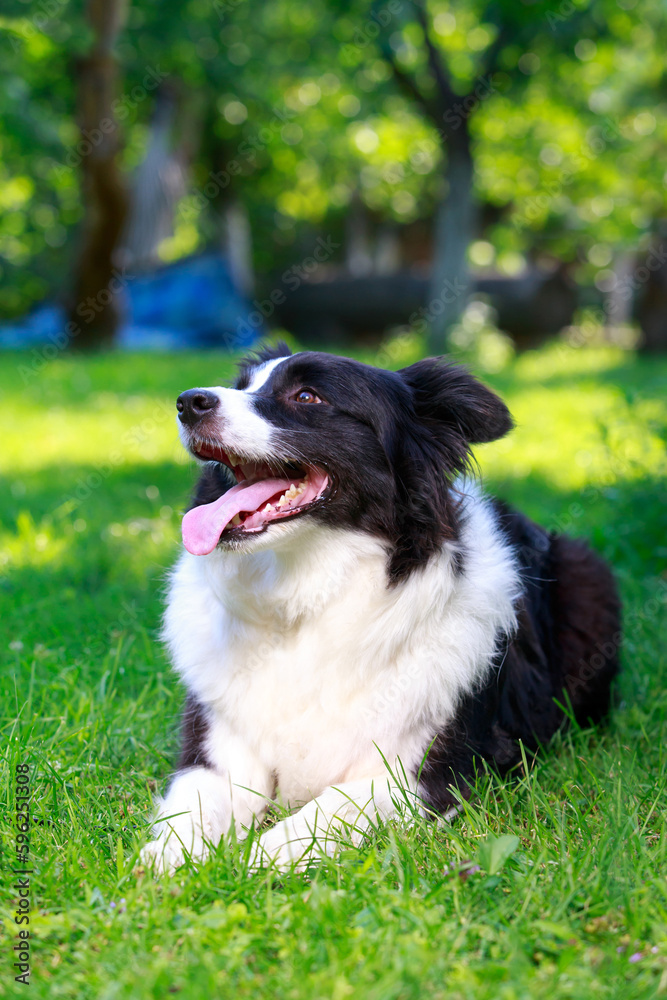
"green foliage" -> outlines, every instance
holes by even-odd
[[[542,8],[554,31],[539,34],[529,53],[506,53],[505,64],[513,81],[484,105],[474,125],[479,144],[478,185],[480,196],[509,210],[499,226],[488,235],[499,248],[516,245],[516,232],[553,255],[570,257],[579,250],[582,262],[579,278],[590,281],[622,248],[636,248],[665,208],[665,176],[657,154],[667,135],[666,107],[658,95],[664,95],[664,72],[656,40],[663,29],[660,12],[651,4],[636,4],[627,9],[601,3],[576,6],[571,4]],[[515,82],[524,74],[523,99],[517,103]],[[553,44],[564,31],[566,43],[563,47]]]
[[[35,23],[35,15],[25,4],[13,3],[13,17],[4,6],[0,22],[0,55],[3,71],[0,87],[0,285],[3,303],[1,314],[5,316],[19,314],[31,303],[54,291],[67,277],[67,263],[62,251],[68,236],[80,216],[80,195],[77,175],[63,168],[64,145],[75,130],[71,121],[72,93],[67,64],[73,54],[70,28],[64,16],[54,20],[48,33]],[[64,0],[60,8],[64,14],[68,3]]]
[[[247,872],[247,844],[225,844],[198,873],[185,868],[169,881],[134,872],[156,787],[162,791],[176,748],[181,693],[157,640],[164,577],[178,550],[179,519],[195,473],[177,442],[172,409],[174,396],[210,371],[223,382],[232,376],[232,359],[221,355],[120,356],[57,359],[24,382],[32,357],[8,355],[0,373],[0,389],[6,404],[0,470],[0,653],[3,665],[2,844],[11,845],[14,766],[27,760],[34,770],[33,829],[32,996],[85,998],[242,997],[522,1000],[654,998],[667,990],[666,782],[667,671],[661,644],[667,625],[664,524],[667,421],[667,365],[611,349],[587,350],[556,343],[498,367],[491,379],[517,417],[517,428],[507,439],[478,449],[484,481],[547,526],[587,537],[614,564],[625,602],[626,643],[618,703],[607,728],[565,734],[510,783],[480,774],[475,795],[451,824],[384,825],[368,843],[304,874],[275,879]],[[414,359],[415,343],[405,338],[384,347],[379,362],[396,368]],[[7,948],[14,933],[12,884],[6,878],[2,888]]]
[[[359,196],[377,220],[401,223],[430,218],[443,191],[442,131],[397,85],[385,57],[388,49],[429,96],[423,33],[412,5],[395,0],[373,5],[361,0],[282,0],[269,4],[230,0],[153,3],[134,0],[118,47],[120,122],[125,140],[123,162],[129,172],[142,158],[155,94],[143,84],[153,70],[176,81],[182,104],[173,139],[192,161],[191,191],[179,208],[175,237],[162,247],[165,259],[202,248],[218,238],[220,204],[230,193],[247,204],[252,224],[258,273],[280,271],[309,249],[317,231],[340,235],[351,200]],[[471,117],[478,198],[492,207],[485,262],[515,274],[529,250],[580,260],[579,277],[599,280],[619,249],[638,247],[666,206],[662,150],[667,136],[664,67],[659,39],[665,30],[665,9],[647,0],[607,0],[470,3],[459,0],[429,0],[430,35],[447,64],[455,91],[475,99],[460,106],[461,121]],[[80,177],[81,145],[75,119],[77,61],[90,45],[80,0],[60,0],[29,6],[13,0],[0,21],[4,76],[0,88],[0,283],[3,315],[17,314],[44,296],[63,293],[74,254],[81,209]],[[213,174],[220,178],[213,194],[204,194]]]

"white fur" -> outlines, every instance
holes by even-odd
[[[272,425],[264,419],[253,409],[251,395],[262,386],[278,363],[287,360],[280,357],[262,365],[254,375],[251,385],[245,390],[240,390],[217,386],[201,387],[201,391],[214,393],[220,401],[220,406],[207,434],[217,440],[224,440],[225,447],[231,451],[252,459],[261,459],[274,451],[273,443],[274,431]],[[192,436],[191,431],[178,422],[180,438],[185,447],[189,446]]]
[[[366,833],[380,821],[398,814],[403,816],[410,814],[413,803],[402,784],[386,776],[377,780],[358,780],[327,788],[321,795],[313,799],[293,815],[277,823],[254,843],[249,866],[255,868],[268,863],[280,868],[295,866],[296,870],[301,870],[309,863],[335,854],[341,842],[358,847]]]
[[[218,440],[224,440],[226,449],[252,459],[262,459],[268,454],[274,452],[273,439],[274,435],[272,425],[260,416],[253,408],[251,396],[263,386],[277,366],[287,360],[284,356],[267,362],[257,367],[248,386],[244,391],[220,386],[200,387],[201,391],[214,393],[220,401],[220,407],[209,430],[209,435]],[[178,420],[179,435],[184,446],[188,447],[192,437],[191,432]]]
[[[287,360],[287,357],[279,357],[268,361],[256,367],[251,380],[248,386],[244,391],[250,393],[258,391],[265,383],[271,375],[276,367]],[[291,354],[290,358],[295,356]]]
[[[459,546],[464,550],[463,572],[457,575],[452,545],[392,589],[387,587],[387,553],[382,541],[360,532],[327,528],[307,519],[281,536],[271,531],[272,545],[241,554],[218,549],[201,558],[184,552],[171,577],[164,633],[176,670],[210,717],[206,751],[215,773],[201,767],[177,776],[160,808],[159,817],[186,810],[195,818],[177,823],[179,837],[198,859],[235,821],[238,831],[263,814],[273,794],[300,811],[262,835],[255,864],[264,856],[282,865],[332,852],[338,830],[351,824],[356,837],[374,820],[394,814],[396,789],[415,794],[414,778],[431,741],[453,715],[461,695],[471,690],[488,672],[500,633],[516,626],[514,605],[521,588],[513,553],[498,530],[492,510],[475,486],[467,485]],[[182,856],[182,847],[168,848],[160,864],[171,870]],[[169,838],[145,849],[147,859],[160,856]],[[161,819],[155,833],[165,832]]]

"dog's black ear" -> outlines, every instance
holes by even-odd
[[[414,405],[418,417],[436,431],[435,425],[440,424],[460,435],[470,445],[496,440],[508,432],[513,426],[513,421],[508,409],[498,396],[480,382],[465,369],[442,358],[427,358],[397,372],[412,389]]]

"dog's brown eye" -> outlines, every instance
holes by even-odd
[[[292,397],[295,402],[309,404],[316,403],[320,403],[323,401],[310,389],[304,388],[300,390]]]

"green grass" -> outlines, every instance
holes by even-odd
[[[607,729],[563,735],[543,758],[513,783],[482,776],[475,799],[449,828],[385,826],[369,844],[304,875],[247,874],[242,845],[227,845],[198,873],[184,869],[169,881],[134,872],[156,786],[162,789],[175,751],[175,724],[183,697],[156,639],[164,574],[178,551],[179,519],[194,474],[177,441],[171,405],[181,389],[230,377],[231,361],[212,355],[57,358],[25,384],[19,369],[31,360],[22,355],[1,355],[0,387],[4,408],[0,462],[0,648],[3,666],[3,853],[11,866],[14,767],[24,761],[33,767],[33,829],[32,996],[96,998],[235,997],[491,1000],[652,997],[667,994],[666,762],[667,502],[667,359],[641,360],[611,348],[579,350],[553,345],[518,359],[490,379],[508,401],[519,423],[511,437],[478,451],[486,483],[543,523],[587,537],[615,566],[625,602],[627,631],[619,704]],[[8,872],[3,887],[2,989],[12,991],[13,893]],[[460,865],[477,858],[481,870],[460,874]],[[492,857],[513,835],[503,864]]]

